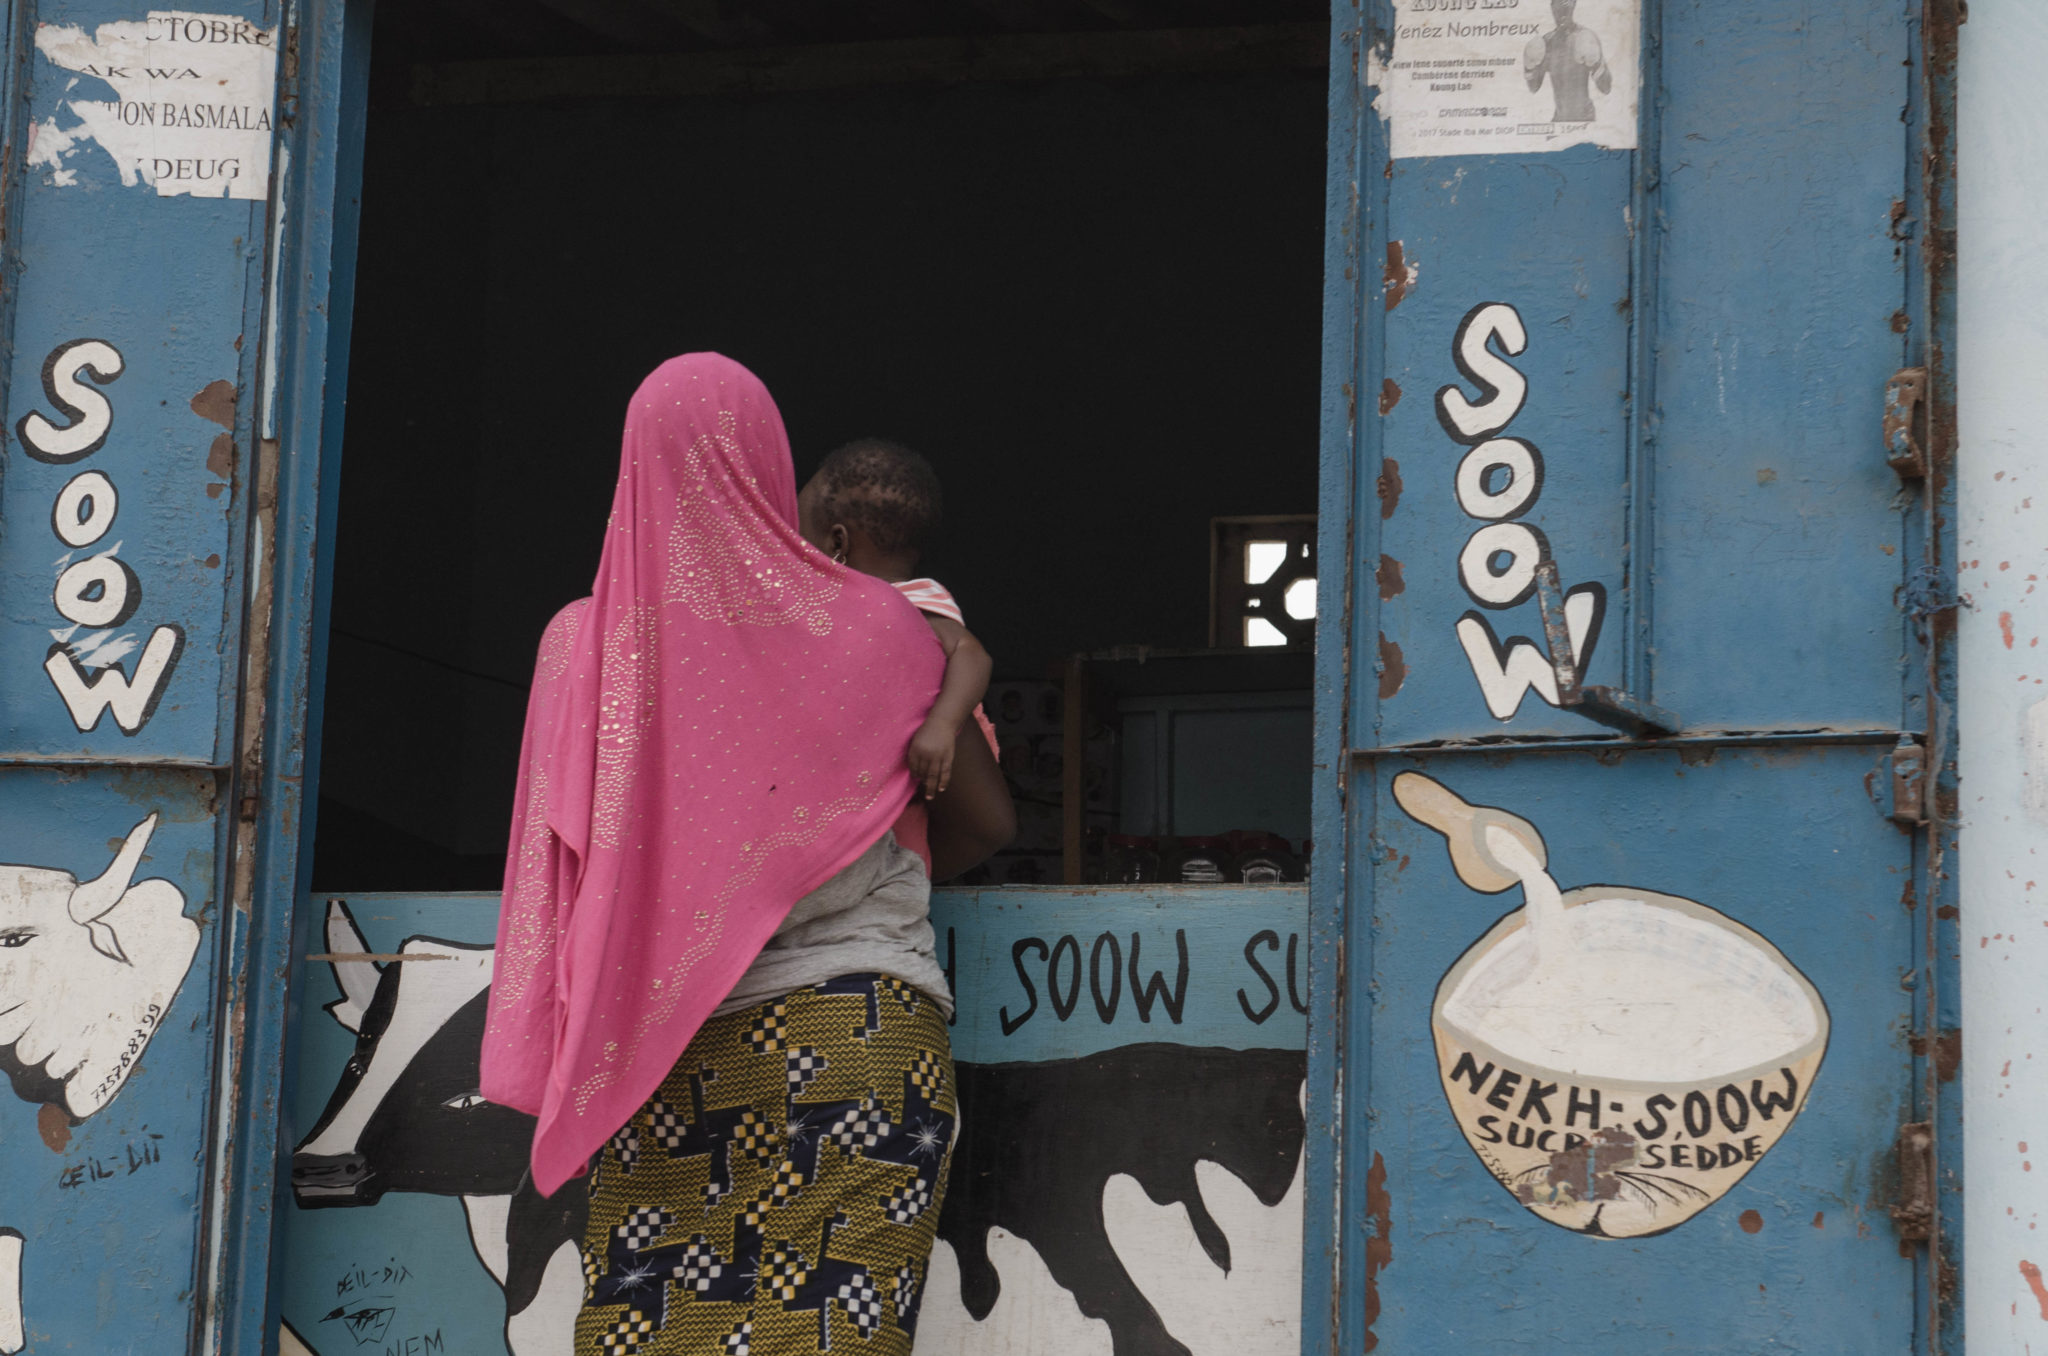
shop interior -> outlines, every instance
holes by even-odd
[[[1019,807],[1020,837],[968,883],[1300,880],[1309,859],[1309,750],[1328,12],[1313,0],[386,0],[375,24],[312,880],[316,891],[497,889],[535,645],[549,616],[589,588],[614,479],[623,404],[644,373],[675,353],[715,348],[753,367],[781,404],[801,481],[828,450],[859,436],[890,436],[926,454],[945,485],[946,519],[923,570],[951,587],[997,665],[987,705]]]

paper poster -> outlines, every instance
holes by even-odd
[[[36,30],[35,47],[53,66],[70,73],[59,113],[31,124],[27,164],[47,171],[49,183],[61,187],[79,184],[80,153],[95,145],[113,159],[123,186],[152,185],[158,195],[264,199],[268,194],[277,30],[260,28],[238,16],[162,10],[141,19],[100,24],[90,35],[82,27],[42,24]]]
[[[1395,0],[1395,40],[1385,69],[1379,72],[1375,108],[1388,119],[1393,157],[1535,152],[1588,143],[1613,150],[1636,147],[1640,30],[1639,0]]]

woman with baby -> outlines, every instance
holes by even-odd
[[[832,520],[803,524],[786,434],[770,394],[745,367],[712,353],[667,361],[642,383],[627,411],[619,477],[593,593],[558,613],[542,639],[526,726],[483,1062],[483,1095],[538,1117],[531,1162],[535,1186],[550,1196],[588,1168],[587,1283],[576,1352],[780,1356],[854,1339],[872,1356],[909,1353],[958,1122],[947,1022],[953,1006],[927,917],[931,878],[964,870],[1010,839],[1014,811],[985,737],[968,716],[987,681],[986,661],[965,631],[928,623],[908,593],[845,563],[864,516],[843,496]],[[912,742],[930,790],[927,859],[891,831],[913,801]]]

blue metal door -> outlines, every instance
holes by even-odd
[[[1318,882],[1318,985],[1311,1058],[1326,1183],[1343,1204],[1328,1236],[1311,1235],[1309,1317],[1344,1350],[1926,1351],[1941,1326],[1927,1241],[1947,1200],[1931,1177],[1955,997],[1939,985],[1951,917],[1926,823],[1942,802],[1940,691],[1951,563],[1943,557],[1939,294],[1914,237],[1938,222],[1940,76],[1903,7],[1869,2],[1752,10],[1691,0],[1574,0],[1486,6],[1401,0],[1338,18],[1332,185],[1355,184],[1355,209],[1332,225],[1330,465],[1345,458],[1352,516],[1348,654],[1322,657],[1345,709],[1322,722],[1320,814],[1348,835],[1344,879]]]
[[[269,1233],[300,787],[313,779],[304,729],[323,436],[339,430],[322,402],[331,339],[345,353],[350,171],[361,137],[342,117],[345,57],[360,89],[366,12],[256,0],[176,12],[105,0],[5,4],[5,177],[3,181],[5,448],[0,459],[0,1059],[9,1084],[9,1170],[0,1181],[0,1351],[256,1352],[275,1342]]]
[[[261,756],[239,721],[247,600],[270,598],[277,438],[255,399],[282,17],[277,4],[253,0],[178,12],[95,0],[7,4],[5,172],[5,446],[0,465],[0,890],[0,1061],[13,1096],[2,1098],[10,1165],[0,1180],[0,1351],[174,1352],[221,1346],[246,1274],[227,1198],[264,1181],[268,1144],[258,1143],[254,1180],[247,1150],[264,1113],[239,1102],[243,1078],[265,1068],[251,901],[255,821],[268,804],[251,773]]]

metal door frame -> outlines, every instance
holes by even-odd
[[[1356,1287],[1346,1286],[1345,1244],[1365,1215],[1364,1182],[1345,1173],[1342,1159],[1345,1050],[1369,1048],[1369,1005],[1345,1003],[1348,963],[1370,962],[1370,948],[1347,950],[1350,919],[1370,917],[1369,900],[1353,901],[1347,878],[1353,818],[1362,808],[1346,804],[1353,668],[1369,672],[1374,658],[1364,639],[1373,635],[1371,595],[1354,593],[1361,562],[1378,555],[1378,491],[1363,469],[1377,466],[1378,431],[1370,419],[1360,424],[1358,406],[1376,386],[1382,311],[1367,307],[1365,289],[1384,197],[1384,179],[1363,174],[1365,165],[1384,161],[1386,124],[1367,115],[1368,8],[1386,0],[1332,0],[1326,170],[1321,425],[1319,452],[1317,635],[1314,676],[1312,829],[1319,850],[1310,879],[1308,933],[1310,1010],[1308,1022],[1301,1332],[1301,1356],[1330,1356],[1360,1349],[1357,1320],[1343,1317]],[[1391,22],[1390,12],[1373,16],[1382,30]]]
[[[263,325],[260,330],[257,495],[248,630],[241,739],[248,767],[234,853],[237,901],[248,900],[225,1001],[247,1041],[220,1068],[216,1140],[225,1146],[223,1169],[213,1182],[217,1246],[208,1258],[202,1348],[207,1353],[275,1352],[278,1339],[281,1219],[291,1197],[279,1160],[296,1137],[283,1103],[294,1072],[289,1036],[304,998],[294,983],[294,957],[307,952],[313,920],[294,912],[310,867],[316,812],[328,604],[351,326],[373,0],[293,0],[286,12]]]

